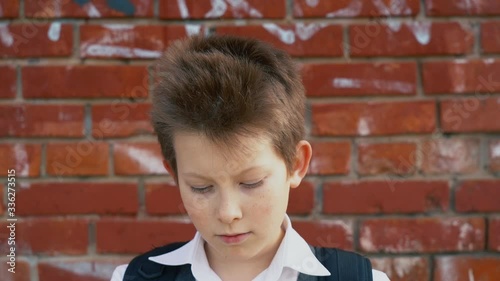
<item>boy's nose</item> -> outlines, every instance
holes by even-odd
[[[240,206],[239,197],[236,191],[230,191],[228,192],[221,192],[220,195],[219,206],[217,206],[217,215],[220,221],[226,224],[230,224],[234,221],[242,218],[242,211]]]

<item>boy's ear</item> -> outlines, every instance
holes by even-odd
[[[296,152],[296,156],[291,175],[290,180],[290,186],[293,188],[297,188],[307,173],[309,165],[312,155],[312,148],[309,142],[305,140],[301,140],[297,145]]]
[[[169,161],[163,160],[163,164],[165,168],[168,172],[170,176],[174,179],[175,182],[177,182],[176,176],[175,175],[171,166],[168,162]]]

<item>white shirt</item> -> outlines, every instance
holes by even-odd
[[[317,276],[328,276],[332,274],[323,266],[313,253],[307,243],[292,227],[289,217],[285,214],[285,219],[281,227],[286,231],[284,237],[269,267],[263,271],[251,281],[296,281],[300,272],[305,274]],[[147,259],[160,264],[174,266],[186,264],[191,264],[191,268],[193,275],[197,281],[222,281],[210,267],[206,255],[204,248],[204,241],[199,232],[196,233],[193,239],[181,247],[171,252],[156,256],[152,256]],[[114,271],[110,281],[122,281],[128,264],[118,266]],[[372,270],[373,281],[390,281],[386,274],[380,271]]]

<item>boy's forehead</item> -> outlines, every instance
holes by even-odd
[[[271,156],[269,152],[273,150],[272,143],[266,138],[239,137],[233,140],[229,145],[224,143],[215,143],[202,134],[198,133],[189,133],[184,132],[174,134],[174,145],[175,153],[177,158],[184,158],[190,162],[200,158],[211,158],[216,157],[225,161],[229,166],[234,165],[233,169],[244,168],[251,165],[258,164],[259,156]]]

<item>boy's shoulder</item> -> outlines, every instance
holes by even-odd
[[[183,266],[169,266],[163,265],[153,262],[148,259],[150,257],[164,254],[175,250],[185,245],[188,241],[176,242],[164,245],[165,246],[156,247],[133,258],[127,266],[124,275],[123,280],[142,280],[155,279],[162,275],[166,275],[165,280],[175,280],[176,276],[182,272],[187,271],[186,267],[190,268],[190,264]],[[164,270],[168,267],[171,269]]]

